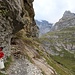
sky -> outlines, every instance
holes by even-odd
[[[35,13],[35,19],[40,20],[38,21],[42,20],[46,20],[50,22],[51,23],[55,23],[59,21],[59,20],[63,15],[66,10],[68,11],[72,11],[70,12],[75,13],[75,0],[34,0],[33,5]]]

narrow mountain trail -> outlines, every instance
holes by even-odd
[[[45,75],[56,75],[56,73],[54,69],[49,65],[47,63],[44,58],[38,58],[38,55],[40,55],[36,52],[37,51],[32,48],[25,45],[24,44],[25,49],[24,50],[31,59],[34,64],[43,71]],[[22,43],[23,45],[23,42]]]
[[[17,59],[19,60],[15,60],[15,62],[11,64],[10,68],[7,70],[7,74],[10,75],[44,75],[40,72],[42,71],[36,67],[38,66],[36,66],[31,63],[26,59],[25,60],[21,59]]]
[[[26,44],[21,40],[17,41],[19,42],[19,44],[15,46],[13,46],[14,49],[12,51],[13,57],[13,61],[8,70],[7,71],[8,75],[56,75],[56,73],[54,69],[50,66],[49,66],[43,57],[39,58],[39,55],[35,49],[31,46],[27,44]],[[30,59],[25,58],[27,57]]]
[[[26,71],[27,64],[27,60],[17,59],[19,60],[14,60],[13,62],[7,71],[7,74],[10,75],[27,75],[27,69]]]
[[[36,66],[29,61],[23,54],[18,54],[20,55],[16,54],[16,55],[17,56],[13,55],[13,60],[10,66],[7,71],[6,71],[8,75],[43,75],[41,70]],[[15,50],[15,47],[14,48]],[[19,50],[19,49],[18,48],[18,50]]]
[[[47,52],[46,54],[43,50],[43,56],[40,55],[41,51],[40,54],[37,50],[37,48],[36,44],[34,45],[30,44],[32,45],[28,44],[26,43],[28,42],[23,42],[22,40],[18,40],[18,44],[15,46],[13,46],[14,50],[12,50],[13,57],[13,61],[11,65],[7,71],[8,75],[57,75],[56,71],[54,70],[56,69],[54,69],[49,65],[44,57],[45,54],[45,57],[49,60],[50,60],[51,63],[55,62],[47,57]],[[70,74],[66,72],[68,72],[65,68],[65,71],[64,71],[62,66],[57,64],[58,63],[54,64],[60,69],[67,74]],[[43,47],[42,49],[41,44],[38,49],[40,48],[42,51]]]
[[[29,52],[27,52],[32,60],[37,67],[38,65],[38,69],[39,68],[47,75],[56,75],[55,71],[51,68],[53,67],[51,67],[47,64],[44,64],[48,62],[46,62],[42,59],[35,58],[31,58],[33,55],[33,53]]]

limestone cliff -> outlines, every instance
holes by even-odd
[[[34,15],[33,2],[35,0],[0,0],[0,46],[2,46],[5,53],[5,56],[9,56],[10,54],[10,46],[11,48],[10,44],[11,38],[13,35],[14,34],[24,28],[27,36],[31,36],[36,37],[38,33],[38,26],[37,28],[36,24],[34,20],[34,17],[35,13]]]

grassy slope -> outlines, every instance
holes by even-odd
[[[49,42],[50,44],[52,44],[51,48],[52,47],[52,50],[57,51],[54,46],[53,46],[55,42],[56,39],[53,39],[53,37],[50,39],[47,36],[60,35],[61,36],[62,35],[63,37],[62,38],[60,38],[60,40],[57,41],[63,41],[63,38],[67,36],[63,36],[63,34],[65,35],[64,33],[66,31],[68,32],[66,34],[68,35],[69,34],[69,31],[68,31],[66,29],[60,32],[58,31],[58,32],[51,32],[51,33],[46,34],[45,36],[43,36],[43,38],[40,38],[40,39],[35,39],[35,40],[33,40],[31,38],[29,39],[24,37],[22,38],[24,42],[28,42],[28,45],[30,45],[31,47],[36,48],[36,50],[39,53],[40,56],[37,57],[40,57],[41,56],[44,57],[49,65],[52,66],[56,71],[58,73],[58,75],[75,75],[75,73],[74,73],[74,69],[75,68],[74,65],[75,65],[75,61],[73,55],[70,53],[68,51],[64,50],[63,46],[62,49],[63,51],[59,52],[61,54],[64,52],[64,57],[60,57],[60,55],[59,56],[52,56],[52,55],[50,55],[47,53],[43,51],[43,48],[39,47],[41,45],[41,42],[45,41],[45,42]],[[73,28],[72,31],[73,31]],[[70,33],[72,33],[70,32]],[[68,37],[70,37],[68,36]],[[68,33],[68,34],[67,34]],[[27,43],[26,43],[27,44]]]
[[[49,57],[47,58],[48,63],[56,69],[56,70],[60,75],[67,75],[65,72],[65,71],[70,73],[68,75],[75,75],[75,58],[74,58],[74,55],[65,50],[63,47],[61,48],[62,51],[60,51],[58,56],[52,56],[52,55],[50,55],[51,57]],[[68,38],[69,39],[75,40],[75,38],[70,35],[73,34],[75,32],[75,27],[66,28],[60,31],[57,31],[57,32],[50,32],[43,36],[42,36],[42,38],[40,39],[42,43],[44,40],[45,42],[55,43],[55,41],[58,41],[59,42],[60,41],[60,42],[64,42],[65,37],[67,39]],[[54,51],[57,51],[57,50],[55,50],[55,47],[51,46],[52,47],[51,49]],[[59,38],[56,39],[54,39],[54,37],[51,36],[59,36]],[[60,56],[62,53],[64,53],[64,56],[62,57]],[[67,44],[70,43],[69,41],[64,43]],[[53,60],[52,63],[50,61]],[[52,38],[49,38],[49,37],[52,37]],[[71,43],[73,43],[73,41]],[[54,64],[54,62],[56,63]],[[56,65],[56,64],[58,64]],[[57,66],[57,65],[59,65]],[[49,60],[50,59],[50,60]],[[60,65],[61,65],[61,66]],[[60,66],[60,67],[59,67]],[[66,70],[65,70],[66,69]]]

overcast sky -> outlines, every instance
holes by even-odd
[[[69,10],[74,13],[75,13],[75,0],[34,0],[34,5],[35,15],[35,19],[42,20],[46,20],[50,22],[50,23],[54,23],[58,21],[63,15],[63,12],[64,14],[65,10]]]

